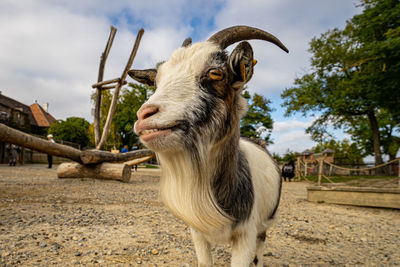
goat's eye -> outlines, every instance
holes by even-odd
[[[213,69],[208,72],[209,77],[214,80],[222,80],[224,76],[222,71],[215,69]]]

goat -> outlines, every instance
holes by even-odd
[[[159,64],[156,69],[138,70],[130,70],[129,75],[137,81],[156,87],[156,91],[138,111],[134,129],[144,145],[155,151],[162,168],[160,184],[160,193],[162,201],[171,212],[190,226],[199,266],[212,266],[211,243],[227,242],[232,244],[232,253],[231,266],[249,266],[253,262],[255,266],[262,266],[263,246],[266,236],[266,230],[272,222],[279,204],[282,183],[279,169],[272,158],[266,150],[240,137],[240,118],[246,111],[246,101],[241,95],[242,87],[252,78],[254,63],[252,46],[244,40],[259,39],[272,42],[288,53],[285,46],[274,36],[259,29],[246,26],[235,26],[216,33],[206,41],[192,44],[191,39],[185,40],[182,46],[173,53],[168,61]],[[228,55],[224,48],[239,41],[243,41]]]

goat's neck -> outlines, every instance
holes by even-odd
[[[223,211],[218,203],[220,201],[215,198],[214,183],[223,176],[223,178],[235,178],[235,169],[237,169],[239,132],[226,138],[213,146],[209,145],[198,146],[197,156],[185,151],[181,151],[170,153],[159,153],[157,154],[163,169],[161,181],[161,198],[166,205],[175,215],[202,232],[210,233],[211,229],[220,229],[232,223],[232,221]]]
[[[229,137],[225,138],[211,148],[208,158],[208,166],[212,166],[209,180],[214,183],[222,177],[227,178],[227,182],[234,182],[236,175],[238,167],[239,149],[239,132],[234,132]]]

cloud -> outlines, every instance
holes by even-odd
[[[291,120],[276,122],[274,124],[274,131],[277,133],[284,133],[284,132],[293,130],[298,129],[304,129],[310,126],[311,124],[310,122],[306,122],[294,120],[293,119]]]
[[[92,121],[90,96],[94,91],[91,86],[97,79],[98,68],[100,56],[104,49],[109,33],[109,18],[106,14],[119,11],[110,6],[110,10],[97,10],[101,15],[95,16],[88,11],[93,13],[97,6],[85,6],[75,11],[67,2],[56,4],[44,1],[39,2],[27,1],[25,5],[21,5],[19,1],[11,1],[6,5],[0,5],[0,16],[1,30],[0,49],[7,52],[0,54],[0,89],[2,93],[28,105],[32,104],[36,99],[39,103],[50,102],[50,114],[60,119],[72,116],[80,116]],[[165,25],[161,27],[153,27],[145,32],[134,66],[138,68],[152,67],[161,60],[166,60],[173,50],[178,47],[189,34],[192,28],[185,26],[178,29]],[[105,68],[105,79],[111,79],[120,76],[127,61],[136,37],[137,29],[132,30],[128,25],[119,28]]]
[[[240,24],[257,27],[265,30],[273,34],[281,40],[288,48],[290,52],[287,54],[272,45],[268,45],[261,41],[251,41],[254,49],[255,57],[259,62],[255,69],[255,74],[249,86],[250,91],[261,93],[267,97],[279,94],[282,90],[291,85],[298,74],[309,67],[309,63],[308,44],[313,37],[317,36],[326,31],[335,27],[343,28],[346,20],[361,10],[355,7],[355,1],[342,0],[334,1],[321,1],[307,0],[303,1],[275,0],[268,1],[256,0],[243,1],[239,0],[229,0],[226,5],[216,16],[215,23],[217,29]]]
[[[268,147],[269,151],[273,153],[277,153],[282,155],[286,153],[288,150],[296,152],[301,152],[314,146],[316,144],[311,140],[310,136],[305,133],[305,129],[311,125],[311,121],[307,122],[300,121],[291,119],[291,120],[275,122],[271,137],[275,143]]]
[[[56,118],[63,119],[72,116],[80,116],[92,121],[90,96],[94,91],[91,86],[97,79],[98,65],[108,37],[110,23],[119,28],[105,68],[105,80],[120,76],[133,45],[138,29],[144,27],[145,33],[134,64],[135,68],[150,68],[159,61],[168,59],[173,50],[179,46],[186,37],[192,36],[195,41],[204,40],[217,30],[227,26],[242,24],[263,28],[278,36],[290,49],[290,53],[286,54],[278,48],[261,41],[251,41],[258,61],[253,79],[249,84],[250,91],[256,91],[268,97],[277,94],[290,85],[300,69],[308,66],[308,56],[306,52],[310,38],[335,26],[343,26],[345,19],[350,17],[357,10],[346,0],[332,2],[311,0],[299,3],[287,0],[255,1],[222,0],[210,1],[187,1],[181,0],[161,1],[135,1],[129,0],[107,1],[81,1],[78,6],[74,1],[29,0],[23,1],[5,0],[0,2],[0,51],[0,90],[6,95],[26,104],[50,102],[50,111]]]

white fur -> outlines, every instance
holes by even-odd
[[[172,134],[162,136],[144,144],[155,151],[162,166],[161,189],[161,196],[162,200],[172,213],[191,226],[199,267],[212,266],[212,260],[210,251],[211,243],[232,243],[232,258],[231,265],[235,267],[248,267],[256,253],[261,267],[263,265],[262,254],[264,242],[257,241],[257,235],[265,232],[271,223],[271,215],[279,200],[280,174],[271,156],[256,145],[247,141],[241,140],[239,146],[248,162],[254,190],[254,203],[249,218],[235,225],[232,218],[220,208],[213,193],[212,180],[219,166],[227,163],[220,160],[230,160],[221,156],[223,146],[229,145],[230,138],[235,136],[233,132],[229,133],[227,137],[217,143],[213,143],[213,138],[198,140],[196,146],[199,155],[198,162],[194,163],[190,154],[182,146],[182,135],[172,132]],[[179,49],[173,53],[170,59],[159,67],[156,79],[157,90],[142,107],[143,110],[152,106],[157,108],[157,112],[140,121],[140,129],[148,128],[157,129],[171,127],[186,114],[187,108],[196,109],[200,96],[205,94],[198,87],[199,76],[205,67],[210,55],[218,51],[220,47],[209,42],[203,42]],[[236,107],[238,116],[245,111],[244,99],[239,99]],[[221,115],[221,119],[226,117],[226,110],[222,108],[216,111]],[[240,126],[236,124],[232,131],[238,131]],[[206,132],[206,135],[213,136],[213,132]],[[137,133],[137,123],[134,129]],[[201,167],[195,169],[196,164]],[[212,126],[208,131],[213,131]]]

